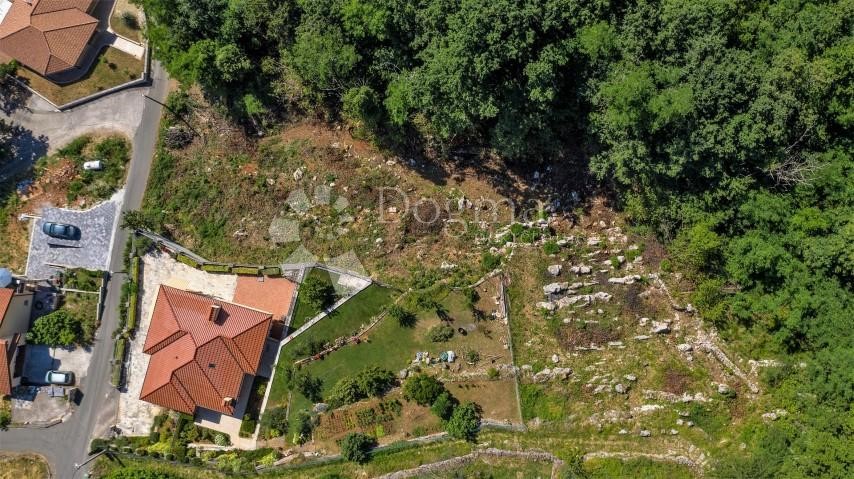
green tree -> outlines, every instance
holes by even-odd
[[[422,406],[429,406],[446,390],[443,384],[432,376],[423,373],[419,373],[406,380],[403,387],[403,394],[405,399],[409,401],[413,401]]]
[[[262,430],[267,437],[278,437],[284,435],[288,430],[288,424],[287,409],[283,407],[274,407],[269,410],[262,416],[261,423]]]
[[[299,293],[306,299],[307,303],[317,309],[324,309],[334,303],[335,297],[335,291],[332,285],[328,282],[315,276],[309,275],[300,286]]]
[[[475,442],[480,426],[482,413],[480,406],[472,402],[467,402],[455,408],[451,416],[446,425],[446,430],[451,437],[459,439],[464,439],[471,442]]]
[[[397,321],[400,326],[406,328],[410,328],[414,327],[417,321],[417,316],[411,311],[403,307],[393,303],[388,310],[388,314],[393,320]]]
[[[66,310],[61,309],[41,317],[36,320],[27,335],[27,341],[36,344],[42,344],[57,347],[72,346],[81,339],[82,331],[80,322]]]
[[[179,477],[165,472],[157,471],[139,466],[129,466],[115,469],[105,476],[106,479],[179,479]]]
[[[370,450],[376,446],[376,440],[373,438],[364,434],[351,432],[346,435],[340,442],[341,454],[344,459],[353,462],[364,464],[370,460]]]
[[[444,391],[436,398],[431,407],[431,411],[437,416],[443,420],[449,420],[458,404],[459,404],[458,400],[447,391]]]

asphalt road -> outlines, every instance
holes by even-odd
[[[81,404],[77,410],[66,422],[47,429],[12,429],[0,432],[0,450],[26,452],[36,452],[48,458],[55,478],[64,479],[84,476],[86,467],[77,469],[76,465],[84,462],[88,456],[88,447],[92,438],[104,435],[116,421],[119,394],[110,384],[110,363],[113,353],[113,343],[112,334],[118,323],[120,296],[124,275],[120,272],[123,268],[123,251],[129,235],[126,231],[117,228],[109,269],[115,273],[109,283],[102,324],[96,334],[93,356],[87,375],[80,386],[83,396]],[[124,210],[138,209],[141,205],[149,174],[155,149],[161,113],[161,105],[146,99],[141,114],[141,120],[133,138],[132,162],[125,191]],[[152,70],[153,85],[149,88],[136,89],[121,95],[147,95],[160,101],[164,101],[167,93],[168,79],[160,64],[154,63]],[[110,103],[120,108],[108,97]]]

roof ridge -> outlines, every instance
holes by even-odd
[[[236,340],[242,336],[252,331],[263,324],[265,324],[261,322],[249,328],[248,328],[239,334],[230,339],[234,343],[240,354],[245,360],[246,364],[251,364],[249,360],[245,356],[238,345],[237,346]],[[272,320],[272,315],[268,319]],[[263,349],[262,351],[262,358],[263,356]],[[265,342],[266,344],[266,337]]]
[[[98,22],[95,18],[94,21],[88,21],[84,23],[81,23],[63,26],[61,27],[44,29],[44,30],[33,27],[31,28],[35,28],[44,34],[50,32],[58,32],[69,29],[92,25],[93,23],[97,24]]]
[[[166,301],[172,316],[172,319],[175,323],[179,332],[183,332],[185,335],[189,335],[191,340],[196,347],[199,347],[194,337],[190,332],[183,329],[178,319],[177,314],[172,303],[171,292],[166,290],[173,290],[179,292],[183,292],[183,290],[166,285],[161,285],[161,289],[163,290]],[[156,298],[155,301],[156,304]]]
[[[199,362],[197,358],[198,354],[198,350],[197,348],[192,359],[190,362],[194,362],[201,372],[201,375],[205,380],[217,394],[221,399],[225,397],[223,393],[214,385],[210,378],[208,374]],[[188,395],[198,404],[198,402],[188,391]]]

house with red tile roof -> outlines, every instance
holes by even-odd
[[[153,404],[192,415],[200,408],[231,416],[235,414],[235,406],[245,381],[251,381],[257,373],[272,321],[272,314],[168,286],[160,285],[143,349],[150,358],[139,398]]]
[[[20,384],[21,378],[20,367],[18,367],[19,353],[25,343],[25,335],[29,328],[31,311],[34,294],[25,290],[20,286],[0,288],[0,397],[11,395],[12,388]]]
[[[89,14],[94,4],[94,0],[0,0],[0,52],[12,58],[41,75],[47,76],[59,73],[76,67],[86,51],[98,25],[98,20]]]

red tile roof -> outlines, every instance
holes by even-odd
[[[161,285],[143,349],[151,357],[140,395],[142,400],[191,415],[197,406],[231,415],[245,375],[256,375],[272,320],[271,314],[235,304]],[[216,319],[210,320],[213,306],[219,307]],[[227,397],[234,400],[229,404]]]
[[[7,341],[0,339],[0,398],[11,395],[12,389],[11,385],[12,371],[10,370],[11,364],[11,355],[8,349],[9,345]]]
[[[7,312],[12,299],[14,295],[14,291],[10,288],[0,288],[0,325],[2,325],[4,319]]]
[[[0,25],[0,51],[22,63],[42,75],[50,75],[75,67],[98,25],[98,20],[86,13],[92,5],[92,0],[13,0],[13,4]]]
[[[266,277],[262,282],[254,277],[240,276],[237,280],[236,289],[234,295],[234,302],[272,313],[275,319],[279,319],[285,316],[289,311],[295,289],[295,284],[287,278],[274,278]]]

